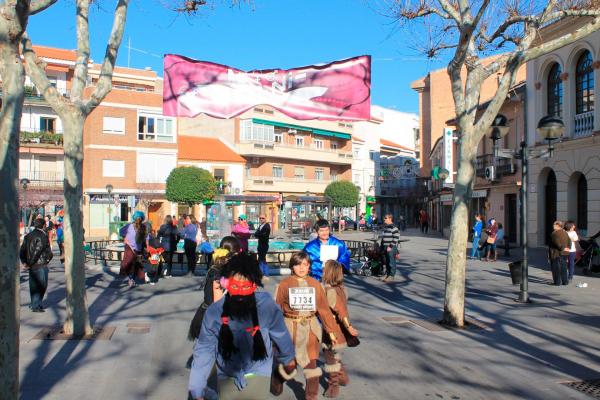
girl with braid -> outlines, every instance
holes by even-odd
[[[316,366],[323,340],[323,327],[327,333],[328,343],[337,344],[337,339],[334,332],[337,326],[328,304],[325,292],[320,282],[308,275],[311,265],[310,256],[302,251],[292,255],[289,266],[292,271],[292,276],[282,280],[277,287],[275,293],[275,301],[282,308],[285,319],[285,323],[294,342],[297,364],[302,367],[306,379],[305,394],[305,400],[314,400],[318,399],[319,383],[319,378],[322,374],[322,370]],[[271,393],[275,395],[281,394],[283,387],[283,381],[274,373],[271,383]],[[323,326],[319,323],[319,319]]]
[[[232,256],[222,269],[221,285],[226,291],[224,297],[207,308],[202,323],[200,334],[194,345],[193,359],[188,388],[193,399],[203,399],[206,394],[207,381],[214,362],[217,368],[219,399],[261,400],[268,397],[270,379],[274,355],[273,346],[277,346],[276,358],[281,365],[278,370],[292,378],[296,367],[294,349],[280,309],[268,293],[255,291],[261,284],[262,275],[256,257],[240,253]]]

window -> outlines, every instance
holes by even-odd
[[[294,177],[297,179],[304,179],[304,168],[302,167],[295,167],[294,173]]]
[[[273,166],[272,169],[272,176],[276,178],[282,178],[283,176],[283,167],[281,166]]]
[[[52,132],[53,134],[56,130],[56,118],[44,117],[40,117],[40,131]]]
[[[274,142],[276,143],[280,143],[280,145],[283,141],[283,134],[280,132],[275,132],[274,135]]]
[[[313,147],[316,149],[322,149],[324,148],[324,144],[323,140],[319,139],[314,139],[313,142]]]
[[[139,115],[138,120],[138,140],[164,142],[171,143],[175,143],[175,132],[173,119],[169,118],[145,115]]]
[[[215,180],[220,181],[225,181],[225,169],[214,169],[214,173],[213,173]]]
[[[356,159],[359,159],[360,151],[359,149],[355,149],[353,153],[353,157]]]
[[[586,50],[580,57],[577,63],[576,70],[576,113],[579,114],[586,113],[594,110],[594,70],[592,64],[592,57],[589,51]]]
[[[375,161],[375,151],[371,150],[369,152],[369,158],[371,161]]]
[[[548,76],[547,87],[547,111],[548,115],[555,116],[561,116],[562,112],[563,94],[563,88],[562,81],[560,76],[562,72],[559,64],[555,63],[551,69]]]
[[[304,137],[297,136],[295,139],[295,143],[297,147],[304,147]]]
[[[144,153],[137,153],[137,183],[165,183],[168,176],[172,169],[176,167],[176,154]]]
[[[125,134],[125,119],[121,117],[120,118],[114,117],[103,117],[103,133],[108,134],[118,134],[122,135]]]
[[[324,178],[324,169],[322,168],[316,168],[315,171],[315,179],[318,180],[323,180]]]
[[[338,143],[334,141],[332,141],[331,144],[331,149],[333,150],[337,150],[338,148]]]
[[[246,165],[245,168],[245,176],[248,178],[252,177],[251,176],[251,167],[250,165]]]
[[[330,170],[330,176],[332,181],[337,181],[337,172],[332,170],[331,172]]]
[[[124,164],[124,160],[111,160],[104,159],[102,162],[102,177],[125,177]]]
[[[256,124],[251,121],[253,120],[243,120],[240,125],[241,131],[241,140],[246,141],[271,142],[275,142],[274,135],[274,126],[270,125],[260,124]]]
[[[360,174],[355,174],[354,177],[354,184],[356,185],[360,185]]]

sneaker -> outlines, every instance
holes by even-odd
[[[163,270],[163,276],[166,277],[167,275],[167,270],[165,270],[167,269]]]
[[[42,313],[46,311],[42,308],[40,307],[38,308],[33,309],[30,311],[37,313]]]
[[[132,279],[128,279],[128,287],[131,288],[135,286],[135,281]]]
[[[153,286],[156,285],[156,282],[151,281],[151,282],[148,283]]]
[[[148,275],[149,274],[145,273],[145,283],[150,283],[151,281],[151,280]]]
[[[173,276],[169,274],[170,275],[167,275],[163,276],[167,279],[169,279]]]

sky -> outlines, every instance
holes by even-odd
[[[423,38],[420,25],[403,27],[384,13],[383,0],[254,0],[251,5],[245,4],[233,6],[229,0],[215,0],[194,17],[172,12],[166,5],[173,4],[173,0],[131,0],[123,41],[116,65],[138,68],[150,67],[162,76],[163,72],[162,55],[167,54],[179,54],[195,59],[223,64],[243,70],[299,67],[367,54],[372,56],[372,103],[399,111],[418,113],[418,96],[410,87],[411,82],[426,75],[429,71],[446,67],[442,60],[430,61],[418,49]],[[71,49],[76,49],[74,0],[64,0],[31,18],[27,30],[34,44]],[[115,1],[99,0],[90,9],[90,41],[92,60],[101,63],[112,24]]]

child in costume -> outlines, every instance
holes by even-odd
[[[327,336],[324,339],[324,348],[325,364],[324,369],[328,374],[328,386],[324,394],[327,397],[333,398],[339,395],[339,385],[346,386],[349,382],[346,370],[341,362],[341,351],[346,345],[346,334],[357,338],[358,332],[352,326],[349,321],[349,316],[347,306],[347,294],[343,284],[343,266],[338,262],[334,260],[329,260],[324,264],[322,281],[325,287],[326,298],[330,308],[337,322],[334,333],[338,339],[337,344],[332,343]]]
[[[292,271],[292,276],[282,280],[275,290],[275,301],[282,309],[286,325],[293,340],[296,353],[296,363],[303,368],[306,380],[305,393],[305,400],[316,400],[318,396],[319,384],[319,378],[322,374],[322,370],[316,366],[323,338],[323,329],[317,318],[318,317],[328,335],[329,343],[337,344],[337,337],[333,332],[338,328],[328,305],[325,292],[319,281],[308,276],[310,268],[310,256],[304,252],[299,252],[292,255],[289,266]],[[282,394],[283,386],[283,379],[274,372],[272,380],[271,392],[276,395]]]

